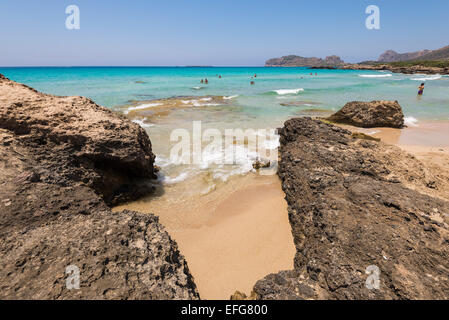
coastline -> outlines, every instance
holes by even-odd
[[[102,195],[108,200],[106,204],[96,198],[92,200],[104,212],[93,211],[96,227],[105,221],[115,226],[116,237],[130,237],[134,235],[130,229],[125,236],[117,228],[120,218],[119,211],[124,210],[121,217],[129,216],[137,222],[150,218],[155,230],[164,229],[168,249],[179,254],[178,247],[189,263],[181,261],[185,269],[179,271],[179,278],[188,277],[184,289],[185,297],[198,298],[197,287],[202,299],[227,299],[237,290],[249,296],[255,283],[267,275],[294,268],[295,243],[292,233],[296,232],[290,219],[292,211],[287,212],[287,206],[278,176],[261,176],[250,173],[234,177],[206,192],[185,197],[174,198],[167,192],[156,193],[139,200],[114,207],[114,221],[109,221],[107,204],[133,200],[117,193],[118,198]],[[67,107],[64,112],[75,112],[82,107],[87,117],[84,124],[106,119],[118,125],[105,126],[103,131],[90,132],[95,138],[89,143],[111,143],[107,130],[121,128],[118,132],[123,135],[123,128],[130,128],[129,135],[132,140],[123,152],[125,159],[131,149],[139,145],[147,154],[141,157],[148,166],[148,174],[144,178],[153,177],[153,158],[150,142],[143,129],[122,116],[97,105],[89,99],[77,97],[59,97],[43,94],[23,85],[12,83],[11,88],[5,87],[5,130],[28,136],[27,120],[37,133],[55,129],[53,135],[57,138],[48,143],[63,143],[68,148],[80,148],[79,139],[86,139],[79,133],[70,135],[66,133],[80,128],[65,127],[67,123],[58,120],[61,113],[58,108],[71,103],[75,110]],[[440,190],[434,190],[432,182],[426,186],[430,190],[417,189],[418,192],[445,200],[449,200],[449,185],[444,179],[449,176],[449,144],[446,138],[449,133],[449,121],[420,121],[418,125],[401,129],[381,128],[365,129],[340,125],[351,130],[370,134],[386,143],[396,145],[413,154],[433,172],[439,172],[442,178],[434,175]],[[23,184],[39,182],[48,174],[51,182],[51,169],[45,168],[38,176],[25,172],[27,181]],[[90,155],[91,147],[81,153],[77,152],[74,159],[80,156],[102,162],[103,154]],[[41,108],[51,116],[41,120],[42,114],[36,111],[35,105],[27,105],[34,99],[42,104]],[[41,233],[40,238],[65,227],[53,222],[52,229]],[[26,113],[13,113],[8,110],[12,108],[33,108],[27,111],[28,117],[22,118]],[[195,185],[186,180],[173,187],[195,189]],[[396,169],[408,171],[406,158],[401,158],[401,163],[396,164]],[[85,223],[83,214],[76,216],[80,230]],[[136,239],[136,246],[140,248],[148,239]],[[70,172],[61,172],[67,175],[67,183],[74,184]],[[129,164],[129,159],[123,163],[120,156],[115,166]],[[5,206],[11,206],[10,199],[19,199],[7,195]],[[106,174],[117,174],[116,171],[98,172],[104,178]],[[49,121],[60,121],[59,125],[49,125]],[[27,148],[34,147],[35,140],[31,140]],[[195,286],[190,283],[189,277],[195,278]],[[5,84],[10,85],[9,80],[0,77]],[[49,165],[61,167],[60,161]],[[93,273],[97,266],[93,259],[92,264]],[[156,240],[160,235],[156,232],[152,237]],[[12,142],[5,141],[4,147],[8,147]],[[152,253],[142,252],[141,258]],[[130,254],[125,247],[124,257]],[[120,185],[128,185],[128,181],[124,180]],[[95,165],[85,167],[92,171]],[[105,297],[112,297],[106,290]],[[97,236],[110,230],[102,230]],[[60,103],[55,108],[55,99]],[[110,177],[116,182],[118,177]],[[65,238],[57,240],[64,243]],[[127,293],[120,293],[125,298]],[[168,233],[175,241],[170,240]],[[71,200],[67,196],[64,201]],[[33,133],[28,138],[33,139]],[[139,142],[145,142],[143,147]],[[74,187],[80,187],[75,182]]]

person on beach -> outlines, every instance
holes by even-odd
[[[424,91],[425,83],[421,83],[421,84],[418,88],[419,92],[418,90],[418,95],[421,96],[422,96]]]

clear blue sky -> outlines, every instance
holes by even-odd
[[[449,1],[445,0],[338,0],[278,0],[274,1],[256,0],[108,0],[0,0],[0,66],[45,65],[205,65],[228,66],[254,66],[263,65],[266,59],[289,54],[323,57],[332,54],[337,54],[347,61],[352,62],[376,58],[386,49],[393,49],[399,52],[438,48],[449,44]],[[365,29],[365,8],[371,4],[379,5],[381,12],[381,31]],[[76,31],[65,29],[65,8],[71,4],[79,5],[81,13],[81,29]]]

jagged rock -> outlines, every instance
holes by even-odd
[[[131,122],[96,105],[88,99],[76,97],[56,97],[42,94],[32,89],[8,80],[0,74],[0,299],[198,299],[199,296],[186,262],[174,242],[154,215],[126,211],[114,214],[103,200],[121,199],[121,193],[135,188],[134,179],[145,181],[153,176],[153,156],[149,139],[144,131]],[[80,289],[69,290],[66,285],[68,266],[76,266],[80,272]]]
[[[279,132],[281,138],[279,174],[288,205],[289,218],[297,251],[294,261],[294,270],[267,276],[255,285],[254,292],[263,299],[449,299],[449,203],[446,189],[448,177],[440,177],[427,170],[420,161],[396,147],[379,142],[353,138],[350,132],[339,127],[308,118],[288,120]],[[372,272],[379,267],[379,289],[373,288]],[[435,181],[436,189],[427,188],[428,181]]]
[[[151,191],[148,180],[156,177],[154,171],[154,155],[151,149],[151,143],[145,130],[138,125],[127,120],[124,116],[120,116],[84,97],[58,97],[41,93],[24,85],[2,78],[0,82],[1,89],[0,128],[6,129],[20,136],[21,142],[32,148],[34,157],[40,159],[41,165],[49,169],[48,176],[42,176],[41,180],[64,185],[64,178],[92,188],[110,204],[133,199]],[[54,153],[52,157],[47,156]]]
[[[404,125],[404,116],[401,107],[397,101],[378,101],[366,102],[354,101],[348,103],[340,110],[326,119],[326,120],[338,123],[350,124],[354,126],[367,128],[378,127],[383,127],[402,128]]]

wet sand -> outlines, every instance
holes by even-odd
[[[181,252],[185,256],[199,290],[202,299],[229,299],[236,289],[249,295],[256,281],[271,273],[293,268],[295,249],[288,219],[287,208],[280,182],[277,176],[261,176],[251,174],[244,176],[236,177],[218,187],[213,191],[205,195],[190,196],[185,199],[170,199],[171,190],[166,190],[163,196],[150,198],[115,208],[115,210],[128,209],[144,212],[151,212],[159,216],[161,222],[177,242]]]

